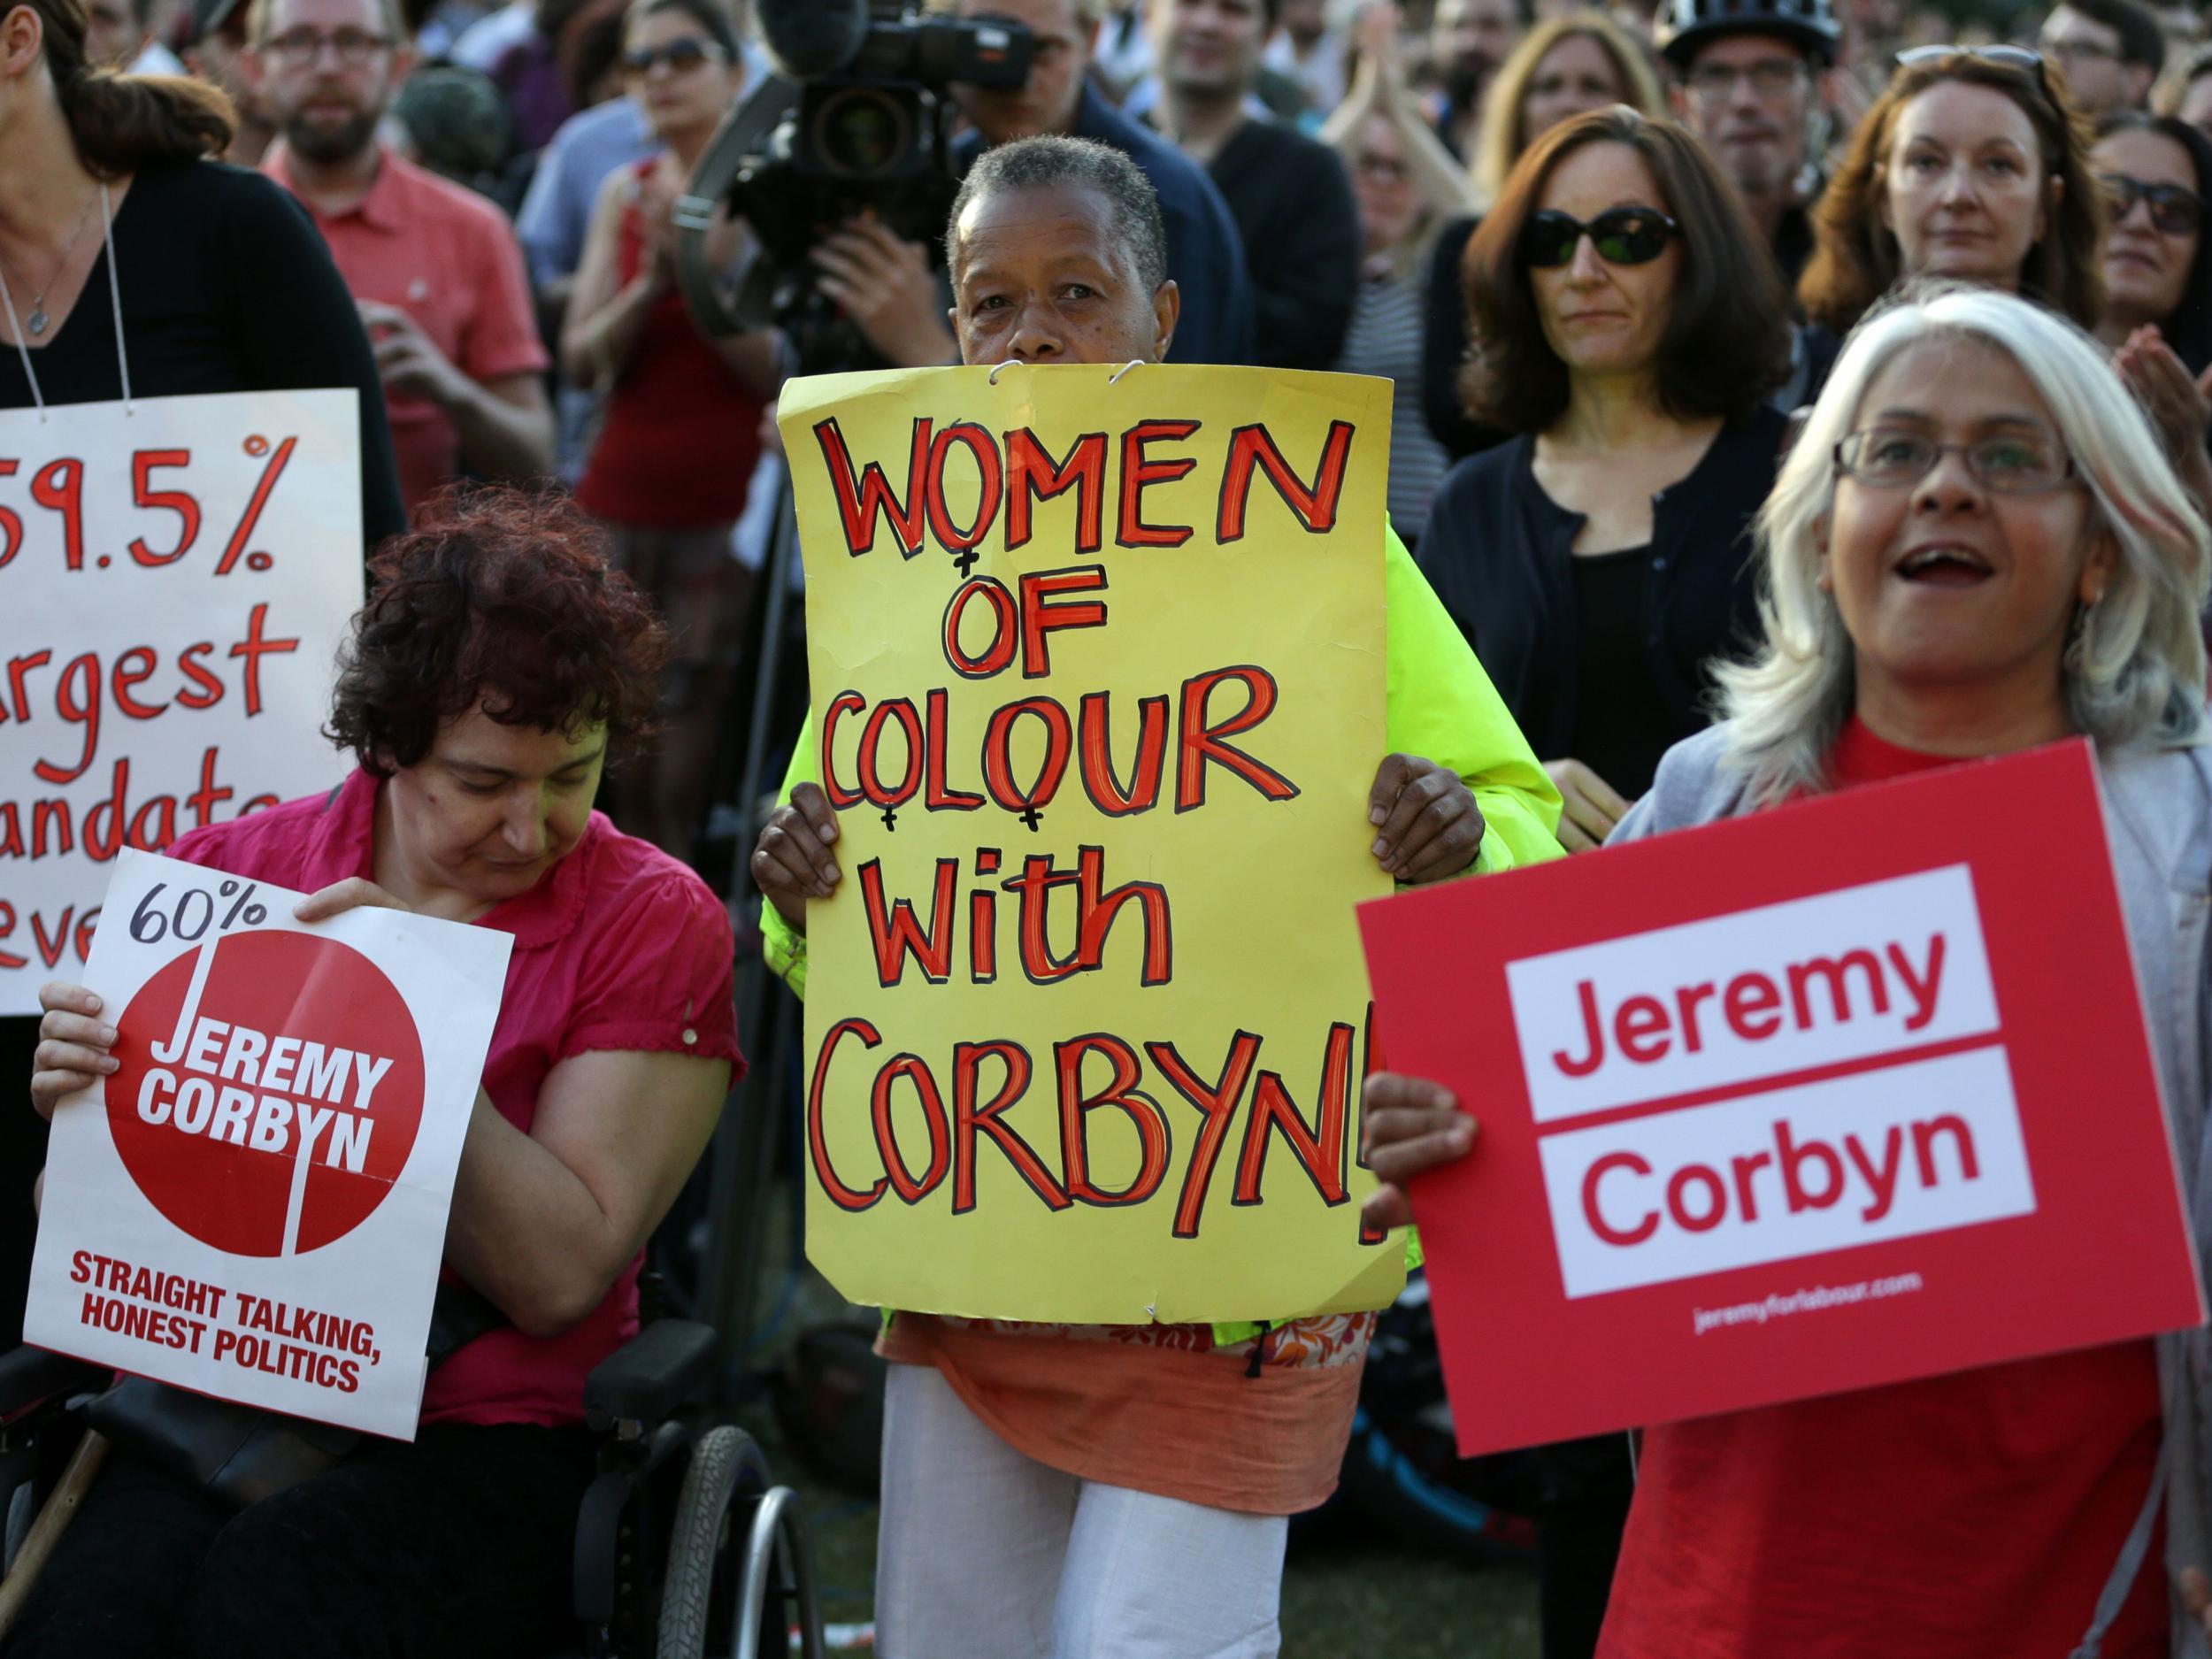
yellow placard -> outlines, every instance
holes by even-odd
[[[1384,526],[1391,390],[1383,380],[1216,367],[1008,366],[818,376],[786,387],[780,421],[794,477],[806,573],[815,772],[841,815],[836,896],[810,904],[806,1020],[810,1256],[848,1298],[900,1309],[1048,1322],[1268,1320],[1386,1304],[1403,1281],[1396,1245],[1362,1233],[1358,1205],[1375,1182],[1357,1163],[1359,1080],[1366,1066],[1369,997],[1352,907],[1390,887],[1371,855],[1366,797],[1385,747]]]

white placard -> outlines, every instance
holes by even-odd
[[[0,412],[0,1014],[34,1012],[42,981],[81,977],[110,862],[124,846],[157,850],[179,833],[331,784],[346,764],[319,731],[327,716],[334,651],[363,596],[357,392],[347,389],[193,396]]]
[[[1506,969],[1533,1119],[1540,1124],[1996,1033],[2000,1023],[1970,871],[1954,865],[1508,963]]]
[[[2034,1188],[2005,1051],[1994,1043],[1959,1053],[1543,1136],[1538,1148],[1566,1296],[1571,1299],[1970,1225],[2035,1211]]]
[[[298,895],[155,855],[122,853],[85,978],[119,1031],[117,1072],[56,1109],[25,1325],[27,1341],[220,1397],[402,1438],[413,1438],[425,1377],[423,1359],[457,1167],[498,1009],[512,936],[385,909],[357,909],[310,927],[291,919]]]

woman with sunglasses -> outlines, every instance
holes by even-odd
[[[2208,590],[2208,534],[2148,426],[2090,339],[2047,310],[1993,291],[1952,288],[1893,303],[1854,334],[1760,517],[1764,641],[1755,658],[1722,672],[1725,723],[1674,749],[1617,840],[1640,838],[2081,733],[2095,743],[2110,812],[2112,856],[2184,1181],[2200,1190],[2207,1121],[2206,870],[2212,864],[2212,763],[2198,611]],[[1649,1428],[1601,1653],[1607,1659],[2151,1658],[2205,1653],[2208,1388],[2201,1329]],[[1386,1187],[1369,1206],[1371,1222],[1406,1219],[1402,1182],[1468,1150],[1477,1137],[1447,1090],[1422,1079],[1376,1076],[1364,1093],[1366,1154]],[[2032,833],[2032,825],[1991,824],[1992,834]]]
[[[1466,182],[1478,210],[1486,210],[1501,198],[1508,175],[1537,139],[1569,119],[1619,104],[1654,118],[1666,113],[1665,96],[1645,50],[1630,35],[1598,11],[1583,10],[1548,19],[1532,28],[1502,63],[1488,92]],[[1426,280],[1426,331],[1422,381],[1423,405],[1433,435],[1457,457],[1498,442],[1503,434],[1479,426],[1463,406],[1458,383],[1469,345],[1469,324],[1458,277],[1463,254],[1481,217],[1479,212],[1446,221],[1429,260]]]
[[[1940,277],[2021,293],[2094,330],[2103,310],[2103,275],[2098,255],[2103,224],[2101,195],[2088,161],[2088,134],[2037,53],[2024,48],[1931,46],[1903,51],[1887,88],[1855,127],[1845,159],[1813,212],[1816,250],[1799,283],[1798,296],[1808,319],[1840,339],[1885,292],[1904,277]]]
[[[1789,361],[1786,302],[1768,250],[1732,187],[1698,142],[1678,127],[1617,106],[1553,128],[1523,157],[1467,251],[1464,295],[1476,342],[1466,390],[1479,418],[1516,435],[1455,467],[1436,496],[1418,559],[1565,800],[1558,836],[1571,852],[1598,848],[1649,782],[1666,748],[1702,728],[1711,661],[1748,636],[1755,616],[1744,531],[1773,479],[1786,419],[1763,401]],[[1624,1440],[1617,1437],[1546,1449],[1548,1502],[1540,1514],[1546,1655],[1587,1654],[1594,1642],[1632,1482]]]
[[[617,561],[658,605],[672,634],[664,735],[626,784],[612,810],[625,829],[687,858],[703,818],[717,721],[726,706],[749,592],[748,572],[729,556],[729,530],[743,510],[759,448],[763,412],[780,380],[778,340],[766,333],[718,339],[701,333],[674,282],[672,206],[745,80],[735,33],[724,10],[711,0],[634,0],[628,13],[622,64],[630,88],[663,150],[610,177],[595,207],[562,335],[562,369],[573,386],[603,396],[602,425],[575,493],[580,504],[609,528]],[[721,235],[732,248],[741,232],[733,226]]]
[[[2212,456],[2207,456],[2208,434],[2212,432],[2212,398],[2206,393],[2212,369],[2212,262],[2205,250],[2206,188],[2212,184],[2212,139],[2181,119],[2118,111],[2101,121],[2093,162],[2106,194],[2110,227],[2104,258],[2108,307],[2097,337],[2115,351],[2114,364],[2151,415],[2186,487],[2200,503],[2212,503]]]
[[[2102,119],[2091,162],[2107,197],[2109,227],[2103,262],[2107,312],[2094,333],[2116,351],[2139,328],[2154,327],[2193,377],[2212,366],[2212,260],[2205,257],[2206,190],[2212,186],[2212,138],[2179,119],[2116,111]]]

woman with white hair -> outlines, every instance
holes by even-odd
[[[2144,416],[2090,338],[2055,313],[1989,288],[1916,293],[1875,313],[1854,334],[1760,518],[1766,573],[1762,650],[1719,673],[1725,722],[1669,751],[1652,792],[1616,830],[1615,842],[1736,817],[1801,797],[2083,734],[2094,741],[2108,802],[2114,864],[2200,1248],[2210,1222],[2197,1201],[2207,1123],[2207,871],[2212,864],[2212,776],[2198,610],[2208,588],[2208,537]],[[2202,1654],[2207,1606],[2206,1334],[2200,1330],[1649,1429],[1601,1655],[2097,1655]],[[1376,1076],[1365,1093],[1369,1158],[1386,1181],[1370,1218],[1403,1222],[1405,1179],[1465,1152],[1474,1127],[1445,1089],[1420,1079]]]

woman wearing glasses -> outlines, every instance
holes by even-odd
[[[2107,307],[2096,336],[2116,351],[2139,329],[2154,326],[2192,376],[2212,367],[2212,262],[2204,256],[2205,191],[2212,186],[2212,138],[2178,119],[2123,111],[2103,118],[2091,162],[2107,197],[2109,227],[2103,263]]]
[[[2024,49],[1926,47],[1901,53],[1891,83],[1855,127],[1846,157],[1814,211],[1816,253],[1799,282],[1798,296],[1808,319],[1840,338],[1896,281],[1911,276],[1950,278],[2024,295],[2093,330],[2102,318],[2103,279],[2097,251],[2102,227],[2101,195],[2089,164],[2086,130],[2051,82],[2039,56]]]
[[[664,733],[618,796],[614,814],[624,827],[680,857],[690,856],[711,773],[715,724],[726,704],[748,594],[748,572],[729,556],[729,530],[743,510],[759,448],[763,412],[779,381],[777,338],[768,332],[716,340],[701,334],[674,282],[672,209],[724,114],[740,94],[745,77],[732,23],[714,0],[636,0],[626,22],[623,70],[662,151],[610,177],[595,208],[560,342],[563,370],[575,387],[603,396],[602,425],[575,493],[580,504],[609,527],[618,562],[657,603],[672,634]]]
[[[1538,139],[1567,119],[1618,104],[1655,118],[1666,112],[1665,96],[1643,48],[1603,14],[1587,10],[1546,19],[1530,31],[1502,64],[1484,99],[1484,113],[1467,180],[1478,210],[1487,211],[1500,200],[1509,173]],[[1433,436],[1460,457],[1497,442],[1502,434],[1473,420],[1461,401],[1459,383],[1471,333],[1458,278],[1464,251],[1479,221],[1479,214],[1447,221],[1428,265],[1423,403]]]
[[[1465,299],[1477,342],[1466,389],[1479,417],[1517,435],[1455,467],[1437,494],[1418,559],[1565,800],[1558,836],[1571,852],[1597,848],[1647,787],[1665,749],[1704,726],[1709,662],[1749,637],[1755,614],[1744,531],[1773,480],[1786,419],[1763,401],[1788,363],[1787,321],[1780,284],[1756,229],[1707,152],[1680,127],[1617,106],[1552,129],[1522,159],[1466,254]],[[1546,1654],[1591,1650],[1632,1483],[1624,1440],[1616,1438],[1547,1449],[1548,1503],[1541,1515]]]
[[[1722,671],[1726,723],[1675,749],[1617,840],[1655,834],[2079,733],[2096,742],[2110,815],[2113,856],[2185,1185],[2200,1184],[2207,1111],[2205,872],[2212,858],[2212,779],[2198,608],[2207,594],[2208,536],[2148,425],[2090,339],[2047,311],[1994,292],[1955,289],[1896,303],[1854,335],[1762,512],[1765,643],[1755,659]],[[2194,1331],[1649,1429],[1601,1654],[1611,1659],[1834,1659],[2201,1653],[2207,1596],[2204,1338]],[[1371,1163],[1392,1184],[1464,1151],[1471,1137],[1448,1093],[1420,1079],[1376,1077],[1364,1100]],[[1403,1218],[1395,1186],[1377,1195],[1370,1219]]]
[[[2204,248],[2205,191],[2212,183],[2212,138],[2179,119],[2122,111],[2104,118],[2092,162],[2106,194],[2110,227],[2103,259],[2108,307],[2097,337],[2114,350],[2116,365],[2149,412],[2185,485],[2200,503],[2212,503],[2212,457],[2206,453],[2212,409],[2204,384],[2212,364],[2212,265]]]

